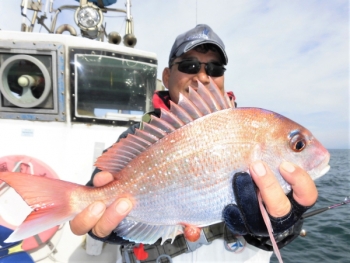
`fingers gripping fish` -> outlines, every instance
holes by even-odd
[[[164,241],[184,232],[184,228],[201,227],[223,221],[222,212],[225,206],[235,202],[231,185],[233,174],[240,171],[248,171],[249,164],[256,160],[266,161],[274,173],[285,193],[291,190],[290,186],[281,176],[278,171],[279,164],[285,160],[295,163],[308,172],[314,180],[328,171],[329,153],[313,136],[308,130],[296,123],[274,112],[256,108],[234,108],[231,101],[211,82],[208,88],[199,83],[197,92],[190,87],[188,97],[181,96],[178,104],[171,103],[170,111],[162,110],[160,118],[152,116],[151,123],[144,123],[144,128],[115,144],[96,161],[96,166],[113,174],[115,180],[107,185],[99,188],[92,188],[67,182],[24,174],[0,173],[0,178],[16,190],[33,210],[22,224],[7,240],[12,242],[23,239],[69,220],[94,201],[100,200],[109,205],[118,198],[127,197],[132,200],[134,207],[127,217],[115,230],[123,238],[139,243],[152,244],[160,238]],[[27,188],[29,180],[32,186]]]

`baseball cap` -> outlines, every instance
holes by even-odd
[[[173,57],[178,57],[182,55],[197,46],[204,44],[212,44],[218,47],[218,49],[225,65],[229,62],[225,50],[225,46],[223,42],[219,37],[208,25],[204,24],[198,24],[196,27],[184,33],[179,35],[176,39],[172,47],[169,58],[169,63]]]

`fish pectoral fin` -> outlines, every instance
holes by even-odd
[[[147,244],[153,244],[160,238],[162,238],[161,245],[168,239],[174,240],[176,236],[183,233],[183,225],[155,225],[139,222],[129,219],[124,219],[118,226],[114,231],[116,232],[118,236],[133,242]]]

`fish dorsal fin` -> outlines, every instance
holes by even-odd
[[[204,100],[208,105],[212,113],[220,110],[222,109],[220,104],[219,103],[216,99],[214,95],[209,89],[205,88],[203,84],[199,82],[198,83],[198,91],[197,91],[199,94]],[[222,98],[222,95],[221,96]]]
[[[233,108],[230,100],[227,95],[227,93],[224,93],[224,97],[221,92],[214,82],[213,82],[211,78],[210,79],[210,83],[208,87],[209,90],[212,94],[215,99],[219,105],[221,109]]]
[[[193,120],[201,117],[205,114],[202,113],[204,112],[208,114],[210,113],[210,110],[205,103],[198,94],[192,87],[189,87],[189,95],[190,99],[184,96],[180,93],[178,104],[181,107],[187,111],[187,112]]]
[[[143,150],[147,148],[152,144],[146,140],[142,139],[142,138],[137,136],[133,134],[129,134],[128,137],[129,141],[131,141],[143,148]]]
[[[174,125],[172,125],[168,122],[166,120],[158,118],[153,115],[151,115],[151,121],[150,123],[155,126],[160,128],[162,130],[167,133],[170,133],[174,131],[175,129]]]
[[[185,124],[189,123],[189,122],[193,121],[193,120],[190,115],[186,110],[186,108],[181,107],[181,106],[174,103],[175,102],[170,101],[170,112],[171,112],[176,116]],[[182,96],[183,97],[182,93],[181,95],[180,93],[180,100]]]
[[[189,87],[189,99],[198,109],[201,113],[203,115],[201,116],[206,115],[211,113],[211,111],[208,105],[202,98],[199,94],[199,93],[195,91],[192,87]]]
[[[151,145],[160,139],[156,136],[150,133],[143,131],[145,130],[136,129],[135,134],[136,136],[141,138],[144,139],[144,140],[149,142],[150,144]],[[145,124],[144,122],[143,124]]]
[[[156,137],[159,139],[163,138],[167,133],[168,132],[164,131],[160,128],[153,124],[154,125],[145,122],[144,124],[143,122],[143,131]]]
[[[116,143],[97,159],[95,164],[99,169],[108,171],[115,175],[121,170],[132,160],[149,147],[170,133],[199,118],[214,112],[234,107],[226,93],[224,95],[210,77],[210,83],[207,88],[202,83],[198,82],[198,88],[197,92],[191,87],[189,87],[189,93],[187,97],[180,93],[178,105],[170,101],[170,112],[162,109],[160,118],[151,115],[151,123],[143,123],[143,130],[137,129],[135,134],[130,134],[125,138]]]
[[[161,109],[161,120],[165,121],[166,122],[170,125],[177,129],[183,126],[185,123],[172,113],[163,109]],[[152,121],[149,123],[152,124]]]

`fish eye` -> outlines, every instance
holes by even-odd
[[[290,140],[290,148],[295,152],[300,152],[304,150],[307,145],[307,140],[304,135],[298,132],[293,134]]]
[[[299,140],[301,141],[297,141],[295,145],[295,149],[298,151],[301,151],[306,145],[304,140]]]

